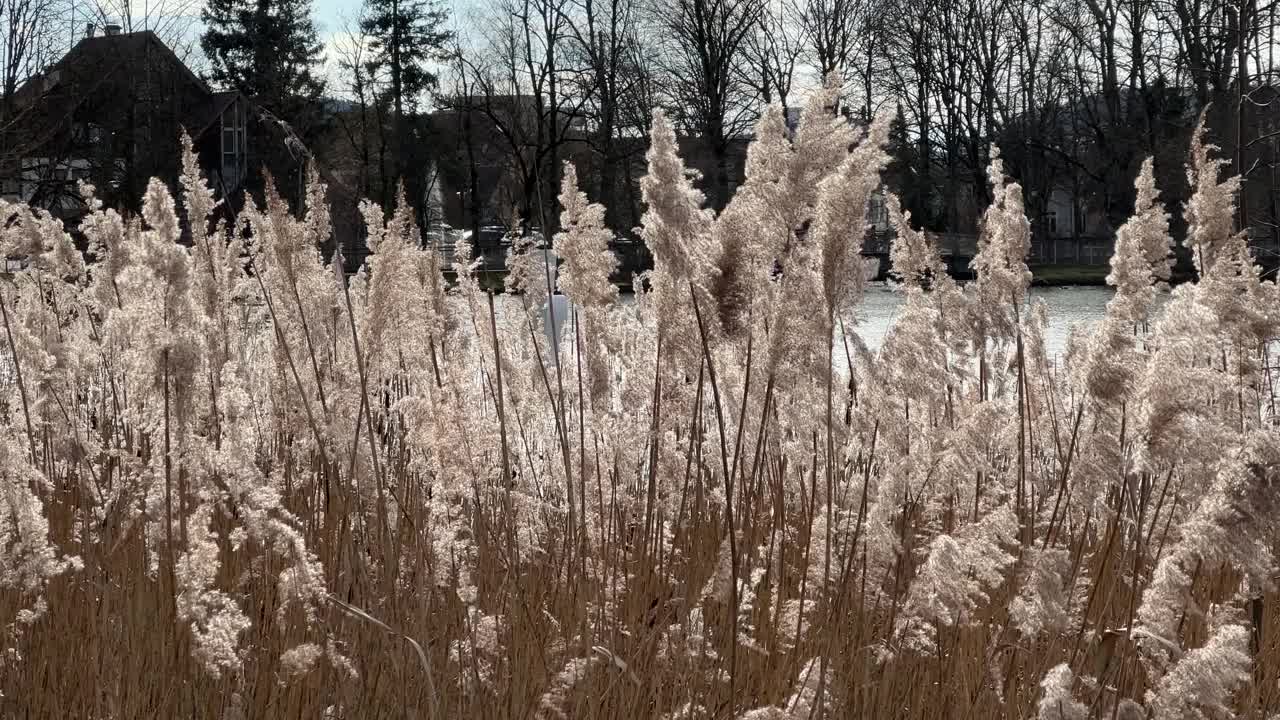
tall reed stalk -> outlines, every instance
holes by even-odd
[[[403,195],[392,211],[362,205],[371,257],[353,278],[320,248],[333,236],[314,174],[305,212],[293,218],[271,192],[232,223],[212,223],[213,199],[188,148],[181,198],[194,244],[187,249],[173,198],[152,182],[139,220],[103,209],[86,187],[88,265],[57,220],[27,206],[0,203],[0,250],[30,259],[0,299],[5,332],[0,394],[0,717],[642,718],[1112,718],[1265,717],[1277,708],[1276,579],[1280,472],[1272,344],[1280,334],[1280,290],[1259,278],[1231,210],[1237,188],[1197,132],[1189,154],[1188,239],[1199,281],[1168,290],[1172,240],[1149,162],[1137,177],[1134,217],[1118,232],[1107,313],[1053,357],[1046,346],[1047,311],[1030,297],[1023,195],[992,152],[992,205],[984,214],[973,283],[956,285],[929,239],[887,195],[896,234],[890,261],[902,309],[878,348],[859,338],[861,239],[886,159],[887,120],[856,130],[835,113],[839,81],[816,94],[793,135],[776,107],[763,116],[747,159],[747,180],[719,215],[707,210],[664,115],[654,117],[641,233],[656,260],[631,299],[617,299],[611,230],[566,168],[554,283],[542,249],[522,240],[509,259],[508,296],[482,291],[464,242],[447,277],[437,248],[425,247]],[[573,310],[554,310],[557,291]]]

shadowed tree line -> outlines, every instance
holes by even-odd
[[[202,8],[203,36],[170,19],[181,9],[165,8],[139,19],[122,10],[94,4],[90,19],[126,18],[130,29],[159,28],[170,46],[202,49],[197,55],[178,53],[215,87],[240,90],[286,133],[263,142],[260,164],[279,178],[284,197],[297,204],[304,157],[316,159],[345,193],[393,205],[401,183],[423,226],[556,228],[554,202],[566,159],[575,162],[588,195],[606,206],[612,227],[633,228],[642,210],[638,190],[649,117],[661,107],[674,122],[710,207],[722,209],[741,182],[745,140],[764,106],[780,104],[788,118],[827,74],[844,78],[839,111],[862,124],[881,112],[893,116],[887,182],[919,225],[931,230],[972,232],[991,198],[986,173],[992,144],[1001,146],[1008,170],[1027,190],[1028,213],[1037,232],[1068,226],[1072,234],[1110,235],[1133,203],[1132,180],[1142,159],[1151,155],[1171,211],[1188,195],[1177,151],[1206,107],[1208,134],[1244,179],[1237,224],[1269,238],[1280,218],[1277,200],[1276,3],[1263,0],[958,0],[483,0],[452,16],[437,0],[370,0],[344,21],[327,49],[320,43],[310,0],[213,0]],[[65,13],[46,0],[2,0],[4,115],[10,122],[12,99],[25,78],[60,55]]]

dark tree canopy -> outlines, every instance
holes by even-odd
[[[316,73],[323,60],[323,49],[312,19],[310,0],[209,0],[201,14],[206,30],[200,43],[211,65],[210,78],[218,85],[239,90],[261,106],[303,133],[314,123],[318,102],[324,90],[324,82]]]
[[[430,0],[367,0],[365,14],[361,21],[361,29],[369,38],[370,57],[366,61],[369,69],[376,73],[385,73],[392,86],[391,91],[404,106],[415,108],[422,95],[436,88],[437,77],[428,64],[441,58],[453,34],[444,27],[448,17],[448,11]]]

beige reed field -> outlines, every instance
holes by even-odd
[[[868,199],[881,190],[888,120],[854,129],[832,112],[836,85],[815,94],[793,138],[776,108],[762,116],[748,157],[746,182],[719,216],[707,210],[662,114],[652,124],[641,233],[655,260],[633,303],[618,303],[604,215],[564,172],[556,287],[531,242],[516,243],[502,301],[482,291],[461,245],[450,269],[422,241],[411,208],[362,206],[372,255],[352,279],[320,252],[333,244],[323,185],[313,176],[305,207],[293,212],[272,192],[227,222],[189,152],[180,188],[151,182],[141,217],[123,217],[96,204],[81,228],[91,247],[86,261],[58,221],[26,206],[0,203],[0,250],[29,264],[0,281],[0,718],[324,718],[571,718],[1184,720],[1280,717],[1277,597],[1280,468],[1274,339],[1280,338],[1280,291],[1254,267],[1245,238],[1233,228],[1236,185],[1198,132],[1188,151],[1187,246],[1199,280],[1168,289],[1173,242],[1149,161],[1137,174],[1134,214],[1118,232],[1107,315],[1051,358],[1044,349],[1045,307],[1027,300],[1029,231],[1021,193],[992,152],[991,192],[970,284],[948,279],[936,250],[888,200],[897,235],[890,258],[904,304],[878,351],[869,351],[857,334]],[[551,291],[568,297],[571,312],[543,312]]]

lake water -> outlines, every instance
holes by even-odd
[[[1032,287],[1030,294],[1034,299],[1042,299],[1047,304],[1049,320],[1046,336],[1046,344],[1050,356],[1059,355],[1063,350],[1072,325],[1087,327],[1101,318],[1113,293],[1112,288],[1101,286]],[[857,330],[871,349],[878,348],[890,326],[896,318],[903,299],[901,294],[893,290],[886,282],[869,283],[859,315],[862,321]]]
[[[1103,286],[1066,286],[1062,287],[1034,287],[1030,292],[1032,299],[1042,299],[1047,304],[1049,320],[1046,336],[1046,345],[1051,358],[1065,351],[1066,341],[1073,326],[1088,327],[1102,318],[1107,303],[1113,295],[1113,289]],[[896,319],[904,297],[886,282],[873,282],[868,284],[863,302],[857,313],[862,323],[856,329],[868,347],[873,350],[878,349],[889,328]],[[569,309],[563,296],[558,296],[555,312],[558,318],[568,317]],[[549,334],[549,318],[544,309],[543,322]],[[622,296],[622,302],[631,302],[630,294]]]

